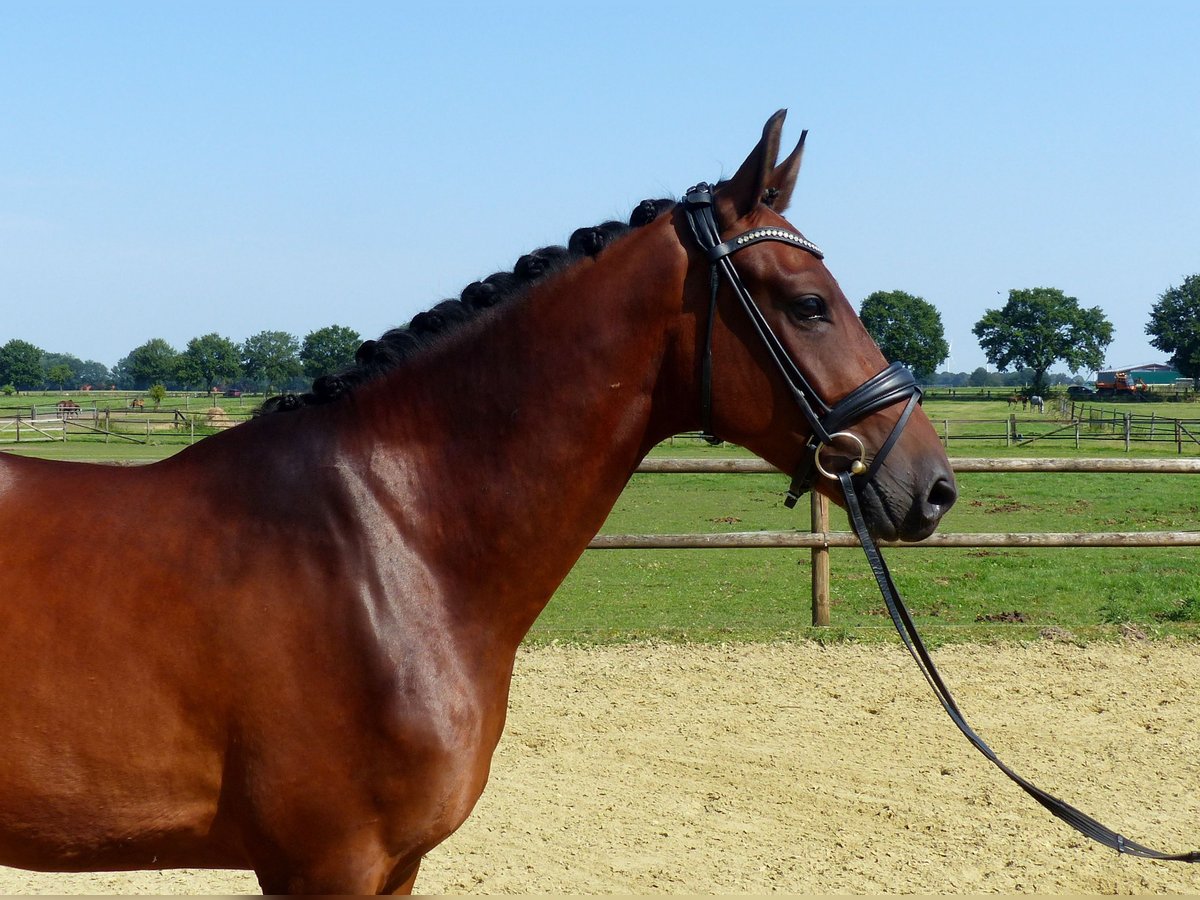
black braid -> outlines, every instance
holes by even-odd
[[[316,379],[310,392],[277,396],[266,400],[258,410],[258,415],[292,410],[331,402],[345,395],[364,382],[402,365],[429,344],[435,336],[453,330],[460,323],[492,307],[521,295],[532,285],[583,258],[596,256],[610,243],[633,228],[644,226],[674,206],[673,199],[643,200],[632,212],[628,226],[615,220],[580,229],[572,234],[567,246],[545,246],[521,257],[511,272],[497,272],[466,286],[458,299],[443,300],[430,309],[416,314],[408,325],[390,330],[376,340],[365,341],[356,351],[354,363],[343,370]]]
[[[637,228],[649,223],[661,214],[675,205],[675,201],[668,199],[653,200],[647,199],[638,204],[631,214],[629,222],[630,226]]]
[[[596,256],[613,239],[628,230],[628,226],[615,221],[608,221],[600,225],[576,230],[571,236],[568,246],[571,251],[588,256]]]
[[[566,247],[556,246],[550,246],[541,248],[523,256],[517,262],[513,272],[516,277],[525,281],[531,281],[545,277],[569,259],[569,252]]]

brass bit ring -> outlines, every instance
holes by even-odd
[[[860,438],[851,432],[838,432],[830,435],[831,443],[841,438],[847,439],[858,445],[858,457],[850,465],[850,471],[852,475],[859,476],[865,473],[868,469],[865,459],[866,453],[865,446]],[[831,472],[822,465],[821,458],[822,451],[831,444],[822,443],[817,448],[814,455],[814,464],[821,475],[835,481],[839,476]]]

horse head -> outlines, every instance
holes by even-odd
[[[785,112],[781,110],[766,123],[761,140],[732,178],[712,188],[701,184],[691,191],[677,212],[676,226],[691,253],[688,297],[696,314],[695,352],[698,356],[705,430],[742,445],[795,477],[794,492],[810,486],[844,505],[838,490],[838,474],[848,469],[872,534],[887,539],[919,540],[931,534],[956,497],[954,476],[938,436],[918,404],[921,392],[906,369],[888,364],[823,261],[822,252],[781,216],[791,200],[802,156],[804,135],[789,157],[776,164]]]

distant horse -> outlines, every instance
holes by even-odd
[[[1029,402],[1032,409],[1036,409],[1040,413],[1044,413],[1044,399],[1038,395],[1033,395],[1029,398]]]
[[[131,409],[144,409],[145,403],[144,399],[139,397],[140,398],[134,398],[130,400],[129,407]]]
[[[56,403],[57,414],[60,419],[74,418],[80,415],[80,406],[72,400],[66,399]]]
[[[731,180],[682,202],[644,201],[625,225],[609,222],[575,231],[567,247],[543,247],[360,349],[355,366],[317,381],[311,394],[273,399],[258,417],[144,468],[106,467],[0,455],[0,526],[5,580],[0,609],[0,863],[41,870],[208,867],[252,868],[265,892],[410,892],[422,857],[461,825],[483,790],[504,722],[515,654],[521,639],[603,522],[642,457],[667,436],[704,428],[800,476],[813,465],[854,472],[871,529],[885,538],[919,539],[931,533],[955,497],[953,475],[938,438],[905,379],[888,367],[814,247],[781,216],[793,191],[803,143],[777,166],[782,110]],[[46,581],[64,546],[87,544],[78,578]],[[717,232],[701,237],[699,209],[711,215]],[[834,481],[820,477],[815,489],[839,497]]]

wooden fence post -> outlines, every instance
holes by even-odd
[[[830,563],[828,545],[814,547],[811,551],[812,583],[812,625],[817,626],[828,626],[830,622]],[[824,495],[816,491],[811,492],[811,531],[815,533],[828,534],[829,528],[829,501]]]
[[[1124,417],[1124,437],[1125,451],[1128,453],[1131,449],[1131,414],[1125,412]]]

